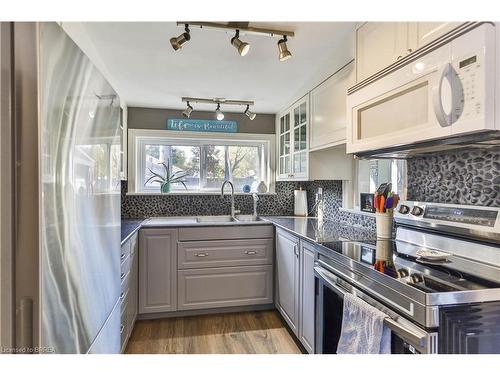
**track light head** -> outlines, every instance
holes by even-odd
[[[220,121],[224,119],[224,115],[222,111],[220,109],[220,103],[218,103],[217,106],[215,113],[216,115],[216,119]]]
[[[250,47],[249,43],[243,42],[239,39],[239,30],[236,30],[236,34],[235,35],[231,40],[231,44],[237,49],[239,54],[244,57],[249,51]]]
[[[188,100],[187,103],[187,108],[182,112],[182,116],[188,118],[190,118],[190,116],[193,110],[193,108],[190,104]]]
[[[287,40],[287,36],[285,35],[284,34],[283,39],[278,40],[279,57],[279,61],[284,61],[292,57],[292,55],[290,51],[288,49],[286,44]]]
[[[188,41],[190,40],[190,31],[188,27],[188,23],[185,26],[185,32],[178,36],[179,37],[174,37],[170,39],[170,42],[172,46],[175,51],[181,49],[182,45]]]
[[[244,112],[244,113],[249,119],[253,121],[255,119],[256,115],[256,113],[250,111],[249,109],[249,105],[247,103],[247,106]]]

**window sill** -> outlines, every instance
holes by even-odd
[[[207,195],[219,195],[220,197],[221,192],[172,192],[168,193],[150,192],[127,192],[126,195],[129,196],[184,196]],[[239,196],[250,196],[254,193],[235,192],[234,195]],[[276,192],[269,192],[265,193],[255,193],[259,196],[266,195],[276,195]],[[229,191],[225,191],[225,195],[229,195]]]
[[[376,218],[376,214],[374,213],[362,211],[360,209],[354,208],[340,208],[339,211],[344,212],[350,213],[358,215],[362,215],[364,216]]]

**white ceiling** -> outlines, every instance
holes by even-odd
[[[255,101],[254,111],[258,113],[276,113],[330,75],[353,56],[353,34],[356,23],[340,22],[307,22],[273,23],[251,22],[252,26],[287,29],[295,32],[295,37],[289,39],[288,46],[294,57],[284,62],[278,60],[277,38],[242,33],[239,38],[251,44],[250,52],[242,58],[230,44],[233,32],[191,27],[191,39],[181,50],[173,51],[168,39],[180,34],[184,29],[172,22],[159,23],[147,22],[98,22],[92,23],[62,23],[63,27],[103,72],[128,106],[181,109],[186,106],[181,101],[182,96],[237,99]],[[239,107],[225,107],[225,111],[241,111]],[[196,105],[195,109],[214,109],[206,105]]]

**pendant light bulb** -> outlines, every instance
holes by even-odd
[[[249,109],[249,105],[247,103],[247,106],[244,112],[244,113],[249,119],[253,121],[255,119],[256,115],[256,113],[250,111]]]
[[[188,23],[185,26],[185,32],[178,36],[179,37],[174,37],[170,39],[170,42],[174,50],[176,51],[182,48],[182,45],[186,43],[186,42],[190,40],[190,31],[188,27]]]
[[[283,61],[287,60],[292,57],[292,55],[290,51],[288,50],[286,42],[287,42],[287,36],[285,35],[284,34],[283,39],[278,40],[279,60],[279,61]]]
[[[224,119],[224,115],[222,111],[220,109],[220,103],[218,103],[217,106],[215,113],[216,115],[216,119],[220,121]]]
[[[249,43],[243,42],[239,39],[239,30],[236,30],[236,34],[235,35],[231,40],[231,44],[237,49],[239,54],[244,57],[249,51],[250,47]]]
[[[187,103],[187,108],[182,112],[182,116],[186,118],[190,118],[190,116],[193,110],[193,108],[190,104],[188,100]]]

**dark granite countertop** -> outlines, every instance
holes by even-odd
[[[121,222],[121,244],[125,243],[132,235],[134,233],[140,229],[142,222],[146,219],[122,219]]]
[[[340,223],[335,221],[328,220],[324,220],[321,228],[318,224],[317,218],[291,217],[262,217],[262,219],[266,220],[281,228],[291,232],[299,237],[316,242],[327,242],[343,240],[371,240],[376,238],[376,233],[362,228]]]
[[[326,242],[342,240],[371,240],[376,238],[375,232],[341,223],[335,221],[325,220],[321,229],[316,218],[269,216],[265,216],[261,219],[289,231],[302,238],[316,242]],[[244,222],[212,223],[196,224],[193,217],[169,217],[167,218],[135,219],[123,219],[121,223],[121,243],[123,244],[134,233],[143,226],[166,226],[178,227],[185,226],[210,226],[233,225],[250,225],[265,224],[262,222],[258,223]]]

